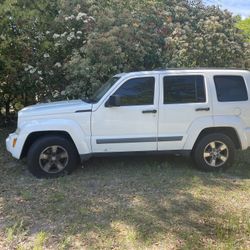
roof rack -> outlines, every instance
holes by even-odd
[[[161,71],[174,70],[246,70],[248,69],[232,68],[234,67],[229,68],[223,67],[195,67],[197,68],[192,67],[188,68],[189,67],[181,67],[179,68],[157,68],[153,70],[157,71]]]

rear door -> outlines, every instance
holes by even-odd
[[[187,136],[188,130],[192,123],[203,117],[212,116],[211,103],[208,93],[208,87],[207,80],[203,74],[162,74],[160,77],[160,83],[161,93],[159,101],[159,114],[158,137],[158,150],[181,150],[183,147]]]

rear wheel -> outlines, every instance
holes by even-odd
[[[195,147],[194,152],[194,159],[196,164],[200,169],[210,171],[214,171],[227,168],[231,166],[234,160],[235,152],[235,146],[231,138],[226,135],[217,133],[219,134],[211,134],[207,135],[200,139]]]
[[[39,139],[33,143],[29,150],[28,155],[28,168],[31,173],[35,176],[39,178],[53,178],[65,175],[66,174],[70,174],[75,168],[79,162],[79,156],[75,147],[73,143],[67,139],[63,137],[55,136],[48,136]]]

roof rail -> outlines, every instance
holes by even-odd
[[[248,69],[232,68],[234,67],[229,68],[223,67],[195,67],[197,68],[192,67],[188,68],[190,67],[181,67],[179,68],[157,68],[153,70],[157,71],[161,71],[174,70],[246,70]]]

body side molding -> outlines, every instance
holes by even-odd
[[[157,141],[161,142],[176,141],[180,141],[184,138],[181,136],[171,136],[169,137],[151,137],[133,138],[116,138],[108,139],[110,138],[104,139],[97,139],[96,142],[98,144],[105,144],[122,143],[132,143],[149,142],[157,142]]]

